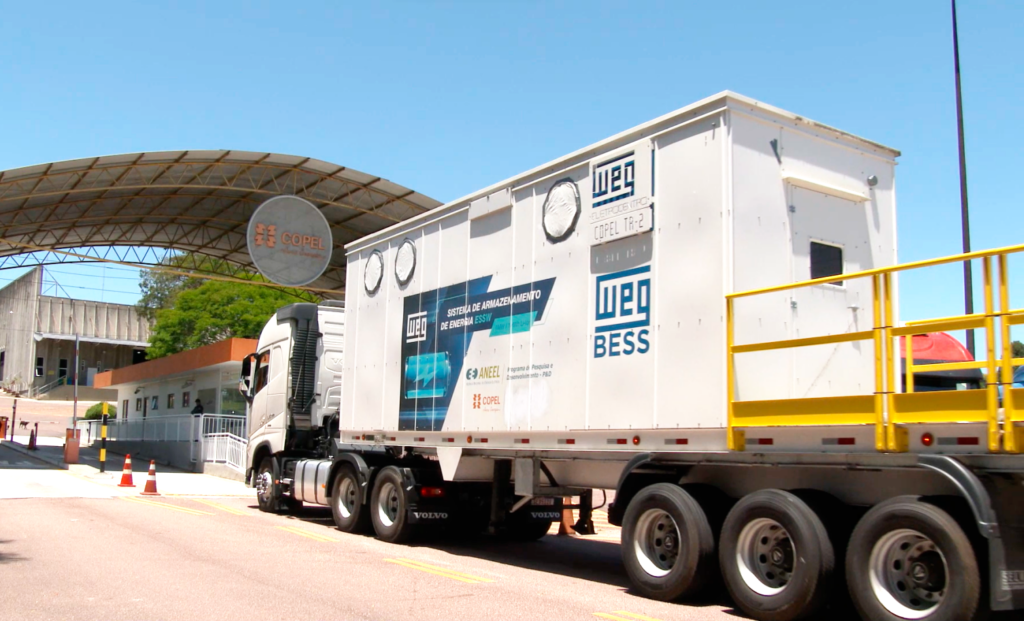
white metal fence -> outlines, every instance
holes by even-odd
[[[112,441],[163,442],[195,442],[191,460],[225,464],[239,470],[244,469],[247,440],[246,417],[238,415],[204,414],[200,415],[180,415],[156,416],[140,419],[108,421],[107,439]],[[99,442],[101,420],[84,421],[88,425],[83,435],[83,444]]]
[[[202,444],[202,455],[204,463],[221,463],[240,471],[244,470],[245,466],[247,441],[243,438],[230,433],[214,433],[204,436]]]

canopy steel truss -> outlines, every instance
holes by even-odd
[[[345,273],[343,245],[440,205],[438,201],[378,177],[311,158],[240,151],[177,151],[117,155],[46,164],[0,172],[0,268],[69,262],[73,257],[37,256],[39,250],[79,249],[76,254],[128,264],[159,265],[166,257],[152,248],[218,258],[242,275],[256,272],[246,249],[246,227],[257,205],[274,196],[290,194],[305,198],[321,210],[332,228],[335,252],[328,270],[309,287],[314,290],[342,292],[344,288]]]

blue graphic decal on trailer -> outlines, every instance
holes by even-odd
[[[489,276],[406,297],[404,303],[402,357],[403,363],[399,415],[399,430],[436,431],[442,429],[473,333],[488,330],[488,338],[529,331],[535,322],[542,318],[554,284],[553,278],[495,291],[487,291],[491,280]]]

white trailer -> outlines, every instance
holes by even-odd
[[[429,525],[468,525],[519,538],[540,538],[560,515],[563,496],[580,496],[578,533],[591,533],[592,488],[617,491],[608,519],[623,526],[623,561],[637,591],[658,599],[688,598],[720,574],[737,605],[756,619],[807,619],[843,586],[843,570],[854,604],[865,619],[970,619],[979,608],[1024,608],[1024,512],[1021,508],[1023,467],[1010,389],[1006,413],[996,405],[997,372],[1010,370],[1011,356],[976,364],[990,373],[987,389],[951,393],[899,394],[897,337],[934,330],[983,327],[991,339],[1017,315],[989,304],[985,315],[897,329],[895,191],[896,151],[732,93],[724,92],[348,245],[346,305],[285,307],[269,322],[243,375],[250,413],[249,474],[267,511],[306,501],[332,506],[339,529],[352,531],[371,526],[385,540],[400,541]],[[986,254],[986,278],[996,255],[1005,275],[1005,250]]]

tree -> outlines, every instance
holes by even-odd
[[[84,416],[84,420],[98,420],[102,419],[102,410],[103,402],[97,403],[88,408]],[[116,420],[117,414],[117,407],[111,404],[108,404],[108,417],[113,420]]]
[[[140,287],[141,295],[136,307],[139,314],[151,322],[155,321],[158,310],[172,308],[176,299],[181,292],[198,288],[203,284],[204,279],[143,268],[140,272]],[[183,253],[164,258],[162,265],[187,271],[194,269],[216,273],[222,262],[212,258],[203,256],[197,257]]]
[[[265,286],[218,281],[206,281],[196,288],[181,291],[176,294],[174,307],[156,310],[156,322],[153,328],[147,355],[149,360],[210,344],[228,338],[257,338],[267,321],[281,307],[297,301],[295,294],[289,291]]]

